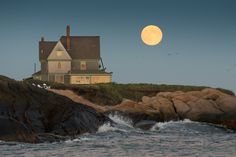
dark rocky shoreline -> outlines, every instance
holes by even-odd
[[[67,136],[75,136],[83,133],[90,132],[96,132],[99,126],[106,122],[110,121],[108,117],[101,113],[96,112],[93,108],[77,103],[63,96],[58,95],[52,92],[21,82],[15,81],[11,79],[4,77],[0,77],[0,140],[25,142],[36,143],[40,142],[60,140]]]
[[[230,129],[236,130],[236,97],[231,94],[225,93],[219,90],[210,88],[201,89],[197,91],[185,91],[159,92],[150,96],[142,96],[141,100],[137,101],[125,99],[120,103],[115,105],[99,105],[81,97],[79,92],[75,92],[69,89],[58,89],[48,90],[34,86],[30,83],[22,81],[17,81],[1,76],[0,81],[0,140],[9,141],[14,141],[34,143],[59,141],[86,133],[93,133],[97,131],[99,127],[105,123],[110,123],[115,124],[105,115],[118,113],[129,118],[133,121],[133,126],[142,129],[148,129],[153,126],[156,122],[161,122],[188,119],[195,121],[221,125],[225,126]]]

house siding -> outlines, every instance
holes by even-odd
[[[42,74],[46,74],[47,72],[47,67],[48,65],[46,61],[42,61],[41,64],[41,72]]]
[[[71,84],[90,84],[90,76],[88,75],[81,75],[79,76],[71,76],[70,80]]]
[[[88,61],[87,63],[86,61],[87,69],[88,70],[95,70],[99,69],[99,62],[97,61]]]
[[[80,66],[81,66],[81,62],[86,62],[86,70],[98,70],[99,68],[99,60],[90,61],[84,60],[72,60],[71,64],[72,70],[82,70]]]
[[[72,60],[71,64],[72,70],[80,70],[80,61]]]
[[[71,71],[71,61],[48,61],[48,72],[51,73],[69,73],[67,72]],[[60,63],[60,68],[59,66]]]
[[[111,82],[111,76],[108,76],[104,75],[106,76],[100,75],[102,76],[91,76],[91,84],[102,83],[107,83]]]
[[[71,75],[70,78],[70,84],[90,84],[103,83],[107,83],[111,82],[111,75],[107,75],[99,74],[96,75],[92,74],[85,74],[83,75]]]

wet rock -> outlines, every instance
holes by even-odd
[[[12,80],[5,77],[0,77],[0,140],[12,141],[29,142],[33,143],[42,142],[46,140],[52,141],[60,138],[58,137],[75,136],[87,132],[95,132],[99,126],[106,122],[111,120],[103,114],[98,112],[92,108],[73,101],[66,97],[53,93],[41,88],[25,83]]]

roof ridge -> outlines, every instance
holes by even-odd
[[[93,35],[89,36],[69,36],[72,37],[99,37],[101,36],[96,36]],[[62,39],[62,37],[66,37],[68,36],[63,36],[65,35],[61,36]]]
[[[59,41],[38,41],[41,43],[57,43]]]

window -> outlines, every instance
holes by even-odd
[[[80,69],[82,70],[86,70],[86,62],[85,61],[81,61],[80,64]]]
[[[61,64],[62,63],[58,62],[58,69],[61,69]]]
[[[63,55],[63,51],[57,51],[56,54],[57,57],[61,57]]]

